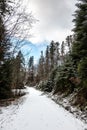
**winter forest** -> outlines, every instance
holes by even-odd
[[[20,130],[18,129],[25,130],[65,130],[87,130],[87,124],[86,126],[87,120],[87,0],[80,0],[76,1],[76,9],[73,13],[73,23],[72,34],[68,35],[65,39],[62,39],[62,42],[56,41],[53,39],[46,45],[45,50],[41,50],[41,51],[38,57],[38,61],[35,65],[35,55],[30,56],[31,51],[30,50],[23,52],[21,48],[22,48],[27,44],[25,41],[26,39],[31,37],[30,29],[34,28],[33,24],[40,22],[31,12],[27,12],[25,7],[23,1],[19,0],[0,0],[0,130]],[[15,120],[16,117],[12,113],[15,108],[18,109],[20,117]],[[24,116],[26,119],[27,113],[30,118],[28,117],[23,127],[21,127],[22,122]],[[13,129],[11,129],[11,125],[9,122],[11,118],[13,118],[14,122]],[[67,117],[65,116],[61,117],[62,112],[66,112],[65,115],[68,115],[67,111],[72,114]],[[46,120],[44,114],[48,112],[50,116],[46,116],[48,124],[45,125]],[[57,123],[57,119],[60,119],[61,127],[56,125]],[[40,118],[43,120],[39,121],[40,112],[40,109],[43,115]],[[59,118],[57,115],[57,110],[61,113]],[[35,124],[36,129],[34,126],[34,120],[39,120]],[[52,113],[53,121],[49,118]],[[21,103],[23,98],[25,104]],[[28,113],[29,106],[31,114]],[[9,118],[5,121],[7,114]],[[41,121],[45,122],[42,125]],[[62,127],[62,125],[64,118],[64,123]],[[17,104],[20,107],[17,108]],[[62,105],[62,108],[58,107]],[[74,114],[74,117],[70,116]],[[49,113],[50,109],[52,111]],[[33,112],[33,117],[31,116]],[[29,101],[32,100],[32,103]],[[54,105],[58,104],[59,106]],[[30,125],[27,123],[30,122]],[[21,106],[18,104],[22,104]],[[64,108],[64,110],[60,109]],[[23,113],[23,117],[21,116]],[[75,124],[74,119],[76,122]]]

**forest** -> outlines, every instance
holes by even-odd
[[[30,56],[27,67],[26,66],[25,59],[23,54],[20,49],[23,45],[23,40],[30,36],[29,30],[33,26],[31,25],[37,21],[32,15],[32,13],[27,14],[25,10],[26,9],[20,9],[21,1],[17,3],[18,2],[13,2],[10,0],[8,1],[4,0],[0,0],[0,100],[4,99],[15,98],[22,96],[26,93],[21,93],[21,89],[25,89],[25,85],[31,86],[35,87],[40,90],[48,93],[52,92],[54,96],[55,95],[62,95],[63,93],[63,97],[66,97],[73,93],[75,93],[75,95],[72,100],[73,105],[79,106],[81,110],[87,109],[87,0],[80,0],[76,5],[76,10],[74,13],[74,17],[73,21],[74,25],[73,30],[73,35],[70,35],[66,37],[65,42],[63,38],[62,44],[57,41],[52,40],[46,49],[45,54],[41,51],[40,57],[37,65],[34,65],[34,56]],[[16,43],[12,43],[12,38],[13,38],[16,37],[19,39]],[[28,26],[26,26],[22,28],[22,23],[23,23]],[[21,10],[20,14],[18,10]],[[13,91],[15,88],[15,92]]]
[[[21,93],[21,89],[25,88],[24,85],[25,85],[26,75],[25,60],[23,55],[20,49],[20,48],[24,46],[24,39],[30,36],[29,31],[32,25],[35,20],[32,14],[26,12],[25,7],[21,9],[22,3],[20,0],[16,1],[14,1],[8,0],[10,1],[4,0],[0,0],[0,99],[6,99],[13,98],[24,95],[25,94]],[[23,23],[28,26],[23,27]],[[19,88],[20,90],[20,91],[18,90]],[[14,91],[15,89],[15,93]]]
[[[85,0],[80,0],[76,5],[77,8],[74,14],[74,20],[73,18],[74,26],[72,31],[74,32],[73,35],[70,35],[66,37],[65,41],[62,41],[62,43],[57,42],[53,41],[48,45],[46,49],[45,54],[43,54],[43,50],[41,51],[41,55],[39,59],[39,61],[37,67],[35,67],[35,73],[34,70],[34,66],[32,61],[30,57],[29,66],[29,75],[28,84],[36,86],[36,88],[49,93],[52,92],[54,96],[55,94],[59,95],[63,95],[63,97],[67,97],[72,94],[74,95],[72,99],[72,105],[78,106],[81,110],[85,110],[87,107],[87,42],[87,1]]]

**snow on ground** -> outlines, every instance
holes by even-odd
[[[81,120],[85,123],[87,123],[87,107],[84,107],[84,111],[81,111],[80,107],[78,107],[71,104],[74,104],[75,100],[74,102],[75,98],[75,95],[77,95],[77,92],[73,92],[73,93],[68,95],[68,96],[65,97],[64,94],[59,94],[61,93],[53,95],[53,92],[52,92],[48,94],[47,94],[49,98],[50,98],[58,104],[65,108],[67,110],[71,113],[73,113],[73,115],[77,118]]]
[[[82,122],[74,117],[74,116],[67,111],[65,109],[58,105],[50,99],[45,96],[47,95],[42,95],[42,92],[38,91],[33,88],[27,88],[27,92],[28,90],[29,92],[30,93],[25,96],[20,98],[21,99],[14,102],[10,105],[6,107],[1,107],[0,110],[0,130],[85,130],[87,127],[87,125]]]

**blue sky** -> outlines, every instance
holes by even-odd
[[[40,56],[41,51],[43,50],[44,54],[46,49],[46,48],[49,43],[50,42],[45,41],[41,42],[43,43],[35,44],[29,41],[25,40],[25,42],[24,40],[25,44],[21,49],[24,55],[27,55],[25,56],[26,60],[28,60],[30,56],[34,56],[34,63],[36,64],[37,63]]]
[[[21,50],[25,58],[26,62],[27,63],[29,59],[30,56],[34,56],[34,63],[37,64],[38,62],[38,60],[40,56],[41,51],[43,50],[43,51],[45,55],[45,51],[48,44],[49,45],[50,42],[46,41],[44,41],[38,44],[33,43],[27,40],[25,40],[21,41],[20,39],[16,38],[11,38],[11,41],[13,44],[15,46],[17,42],[20,43],[20,47],[23,43],[24,44],[21,48],[17,50],[17,53],[20,49]]]

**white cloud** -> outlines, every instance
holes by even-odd
[[[65,37],[71,33],[71,31],[70,31],[73,27],[72,19],[73,19],[72,15],[74,12],[75,8],[75,4],[76,0],[27,0],[27,10],[29,11],[31,10],[35,16],[39,21],[40,22],[36,23],[31,31],[31,32],[33,35],[33,36],[30,40],[35,43],[38,43],[42,41],[46,40],[50,41],[51,40],[61,41],[65,39]]]

